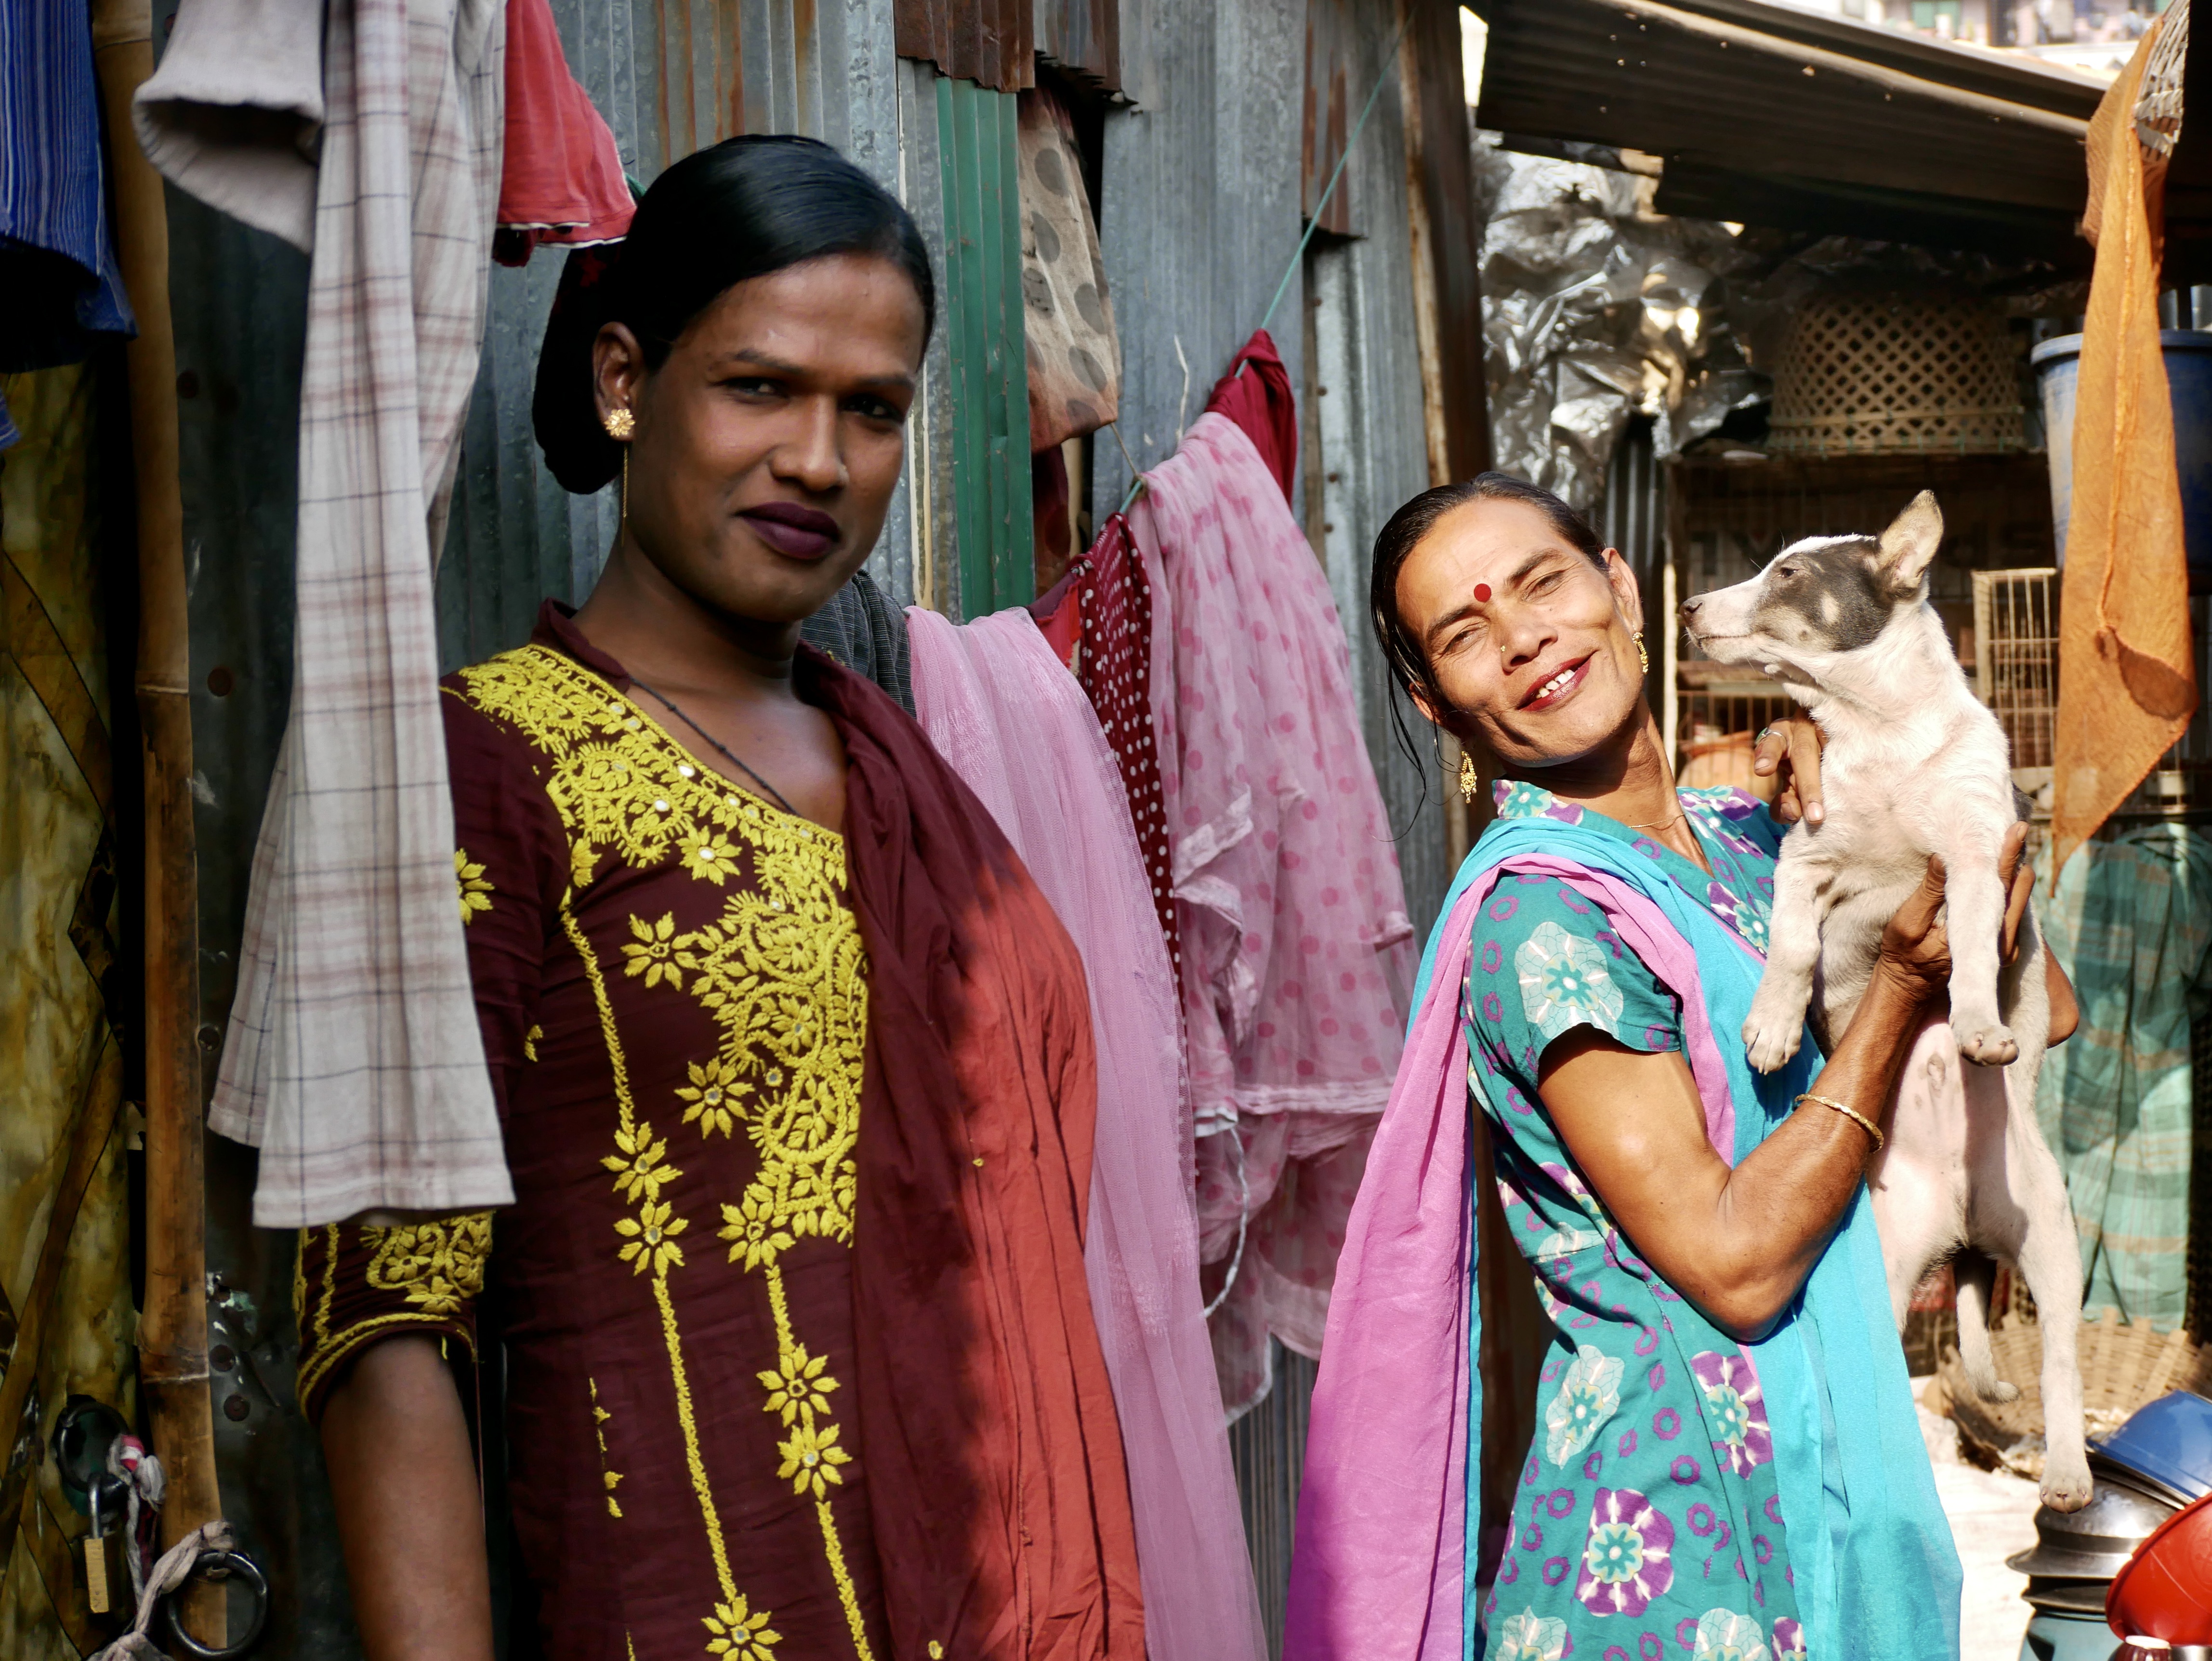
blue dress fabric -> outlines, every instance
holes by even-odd
[[[103,134],[88,8],[79,0],[10,0],[0,7],[0,293],[9,297],[0,320],[0,373],[15,373],[83,361],[104,337],[129,338],[136,330],[115,259],[104,173]],[[0,398],[0,449],[17,437]]]
[[[1462,1000],[1471,1095],[1488,1125],[1500,1201],[1554,1328],[1540,1372],[1535,1439],[1524,1460],[1504,1552],[1468,1634],[1468,1653],[1513,1660],[1777,1661],[1803,1656],[1950,1657],[1957,1652],[1959,1569],[1918,1428],[1863,1190],[1790,1312],[1757,1345],[1734,1342],[1644,1264],[1579,1173],[1538,1094],[1540,1062],[1548,1046],[1582,1026],[1647,1053],[1685,1050],[1681,994],[1623,944],[1601,905],[1557,872],[1515,871],[1516,853],[1539,854],[1620,878],[1652,900],[1694,951],[1699,996],[1728,1071],[1737,1163],[1780,1121],[1820,1063],[1809,1039],[1796,1062],[1769,1079],[1750,1073],[1737,1036],[1762,965],[1781,830],[1756,800],[1735,790],[1680,793],[1710,871],[1628,827],[1523,782],[1500,785],[1499,812],[1454,887],[1495,879],[1478,916]],[[1468,1585],[1480,1532],[1469,1518]]]

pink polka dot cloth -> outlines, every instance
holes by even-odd
[[[1252,441],[1228,418],[1208,413],[1192,425],[1176,454],[1153,472],[1128,520],[1152,599],[1151,704],[1181,948],[1180,978],[1198,1152],[1202,1261],[1238,1257],[1237,1273],[1213,1326],[1217,1366],[1231,1409],[1249,1404],[1268,1388],[1267,1334],[1309,1355],[1318,1352],[1337,1253],[1375,1118],[1387,1102],[1401,1049],[1412,935],[1391,832],[1361,729],[1341,624],[1322,570]]]

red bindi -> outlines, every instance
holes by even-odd
[[[1474,597],[1479,602],[1486,602],[1492,598],[1492,590],[1489,584],[1479,581],[1474,587]]]

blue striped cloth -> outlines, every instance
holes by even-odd
[[[115,262],[104,176],[101,119],[93,56],[89,10],[82,0],[0,0],[0,372],[16,372],[82,361],[105,335],[133,336],[136,327]],[[18,436],[0,399],[0,449]]]

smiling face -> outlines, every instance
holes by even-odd
[[[629,451],[624,536],[672,585],[709,610],[725,616],[793,625],[817,611],[865,560],[878,536],[903,459],[904,417],[915,394],[926,332],[922,307],[910,279],[889,260],[870,255],[840,255],[803,263],[729,288],[689,324],[658,368],[647,371],[644,354],[626,325],[609,324],[593,352],[601,415],[627,408],[636,421]]]
[[[1508,768],[1556,765],[1582,759],[1632,733],[1640,724],[1644,685],[1630,619],[1642,616],[1636,581],[1616,551],[1607,549],[1602,570],[1559,532],[1543,510],[1522,501],[1477,497],[1444,514],[1407,557],[1397,575],[1396,597],[1400,618],[1429,666],[1427,686],[1415,686],[1413,698],[1429,719],[1461,736],[1478,738]]]

